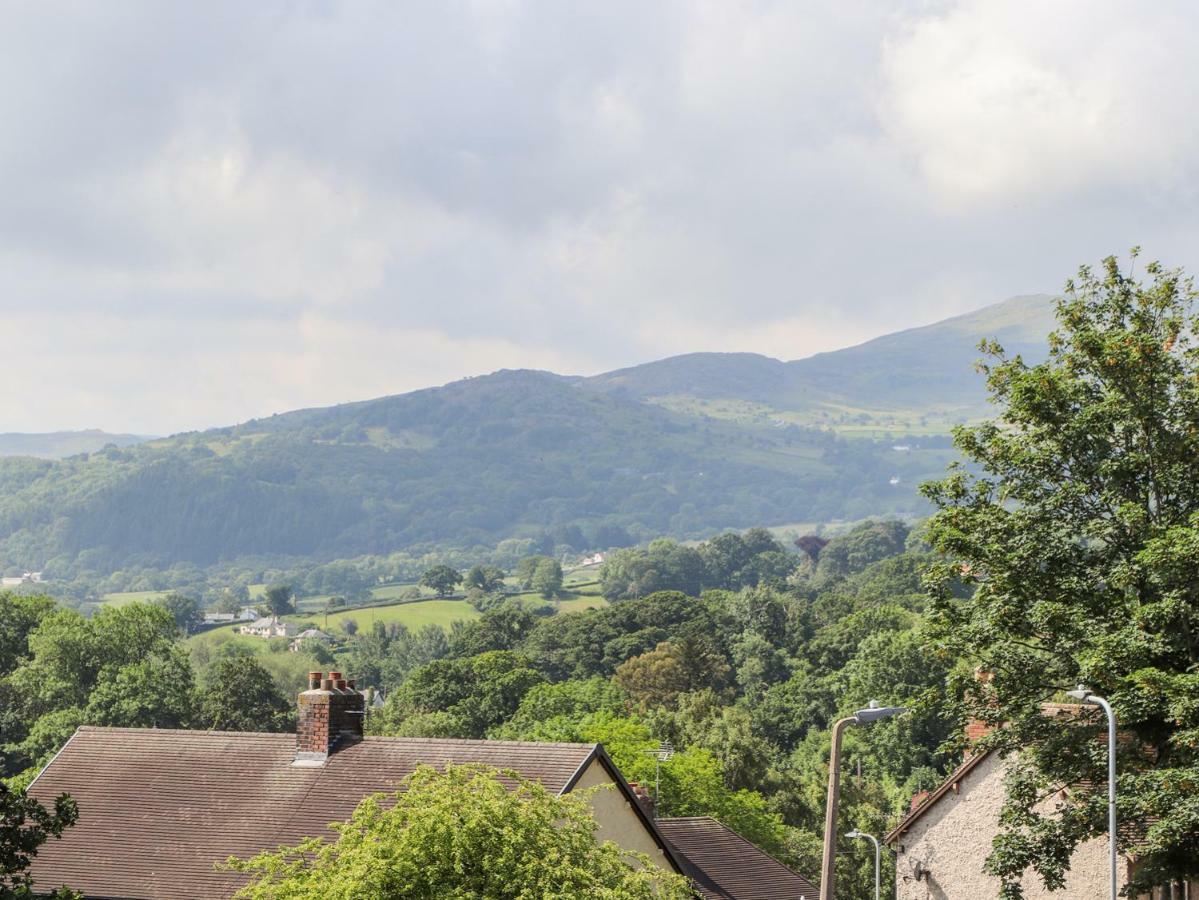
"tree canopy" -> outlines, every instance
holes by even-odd
[[[943,649],[964,654],[988,676],[984,684],[963,683],[970,712],[987,721],[1007,724],[990,739],[996,747],[1020,752],[1021,765],[1010,780],[1002,829],[987,866],[1004,880],[1003,897],[1020,897],[1019,876],[1030,865],[1050,887],[1059,886],[1074,846],[1106,831],[1105,796],[1096,790],[1070,790],[1060,815],[1044,815],[1035,801],[1054,786],[1106,783],[1106,744],[1096,738],[1104,723],[1095,709],[1050,722],[1040,706],[1081,682],[1111,701],[1123,734],[1118,757],[1122,848],[1137,853],[1137,884],[1148,885],[1199,874],[1199,703],[1199,581],[1199,347],[1194,288],[1184,273],[1151,263],[1139,282],[1109,257],[1099,271],[1083,268],[1058,305],[1059,330],[1051,337],[1049,360],[1034,366],[989,344],[988,382],[999,419],[957,431],[957,444],[972,464],[925,488],[938,510],[928,529],[928,540],[946,558],[933,569],[933,635]]]
[[[596,839],[596,823],[585,795],[576,792],[560,797],[515,774],[473,765],[448,767],[444,772],[423,765],[405,779],[397,793],[374,795],[363,800],[347,822],[336,824],[337,840],[310,839],[294,847],[267,852],[248,860],[229,860],[233,869],[250,874],[251,882],[236,895],[244,900],[357,900],[363,898],[418,900],[485,898],[489,900],[533,900],[593,897],[603,900],[689,900],[693,895],[688,880],[658,867],[647,857]],[[501,775],[513,785],[510,789],[500,782]]]

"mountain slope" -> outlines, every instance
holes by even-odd
[[[816,394],[862,408],[915,407],[925,404],[960,406],[965,413],[978,413],[983,407],[985,392],[981,378],[969,378],[974,362],[981,357],[977,344],[984,338],[996,339],[1008,352],[1039,361],[1046,353],[1045,337],[1053,327],[1053,298],[1045,294],[1013,298],[978,311],[929,325],[887,335],[856,346],[788,363],[787,368],[793,382]]]
[[[47,459],[59,459],[80,453],[94,452],[111,443],[119,447],[135,444],[151,439],[147,436],[108,433],[97,429],[40,433],[0,433],[0,456],[28,456]]]
[[[874,430],[946,431],[951,424],[987,414],[984,380],[973,373],[981,338],[996,338],[1009,352],[1040,360],[1046,350],[1045,338],[1053,325],[1053,299],[1046,294],[1013,298],[975,312],[885,336],[851,347],[789,362],[752,354],[712,353],[688,354],[596,376],[586,382],[598,390],[617,391],[676,410],[732,418],[776,418],[794,423],[853,430],[872,423]]]
[[[957,391],[979,320],[964,317],[795,364],[748,354],[695,354],[586,380],[533,371],[505,371],[416,392],[327,408],[300,410],[229,427],[53,460],[0,459],[0,569],[41,569],[57,577],[184,563],[205,566],[251,557],[332,559],[434,546],[494,545],[505,538],[553,535],[552,541],[600,548],[664,533],[697,538],[725,528],[923,513],[915,485],[943,470],[952,453],[944,436],[901,441],[851,438],[801,424],[871,393],[873,402],[923,403],[913,414],[959,403]],[[980,321],[1007,329],[1035,352],[1039,304],[995,308]]]

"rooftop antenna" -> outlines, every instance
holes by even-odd
[[[662,763],[670,760],[674,754],[674,749],[672,743],[668,741],[661,741],[658,748],[641,751],[654,756],[655,764],[654,818],[658,817],[657,812],[660,802],[660,768]]]

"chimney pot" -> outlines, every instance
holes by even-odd
[[[295,765],[321,766],[331,754],[346,743],[363,738],[365,699],[358,691],[347,689],[347,681],[341,678],[339,672],[330,672],[328,678],[321,678],[321,673],[310,673],[309,682],[320,678],[320,691],[309,690],[300,694],[298,700],[298,722]]]
[[[356,681],[353,679],[347,679],[346,683],[351,690],[356,689]]]
[[[308,689],[313,690],[318,689],[320,685],[322,674],[321,672],[308,672]]]

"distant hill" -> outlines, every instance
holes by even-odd
[[[693,353],[588,378],[588,384],[598,389],[619,392],[682,412],[736,419],[774,417],[789,422],[833,428],[843,432],[908,430],[928,433],[945,431],[953,424],[987,415],[984,379],[972,374],[981,338],[996,338],[1010,354],[1019,354],[1038,361],[1046,354],[1046,336],[1053,327],[1053,298],[1047,294],[1016,297],[972,313],[877,338],[860,345],[789,362],[749,353]]]
[[[231,427],[102,449],[60,460],[0,459],[0,567],[45,569],[50,576],[184,563],[205,566],[250,557],[331,559],[450,545],[492,545],[508,537],[542,537],[583,548],[611,546],[660,534],[699,538],[721,529],[924,513],[915,485],[942,471],[952,455],[945,432],[950,422],[984,413],[982,381],[970,371],[979,338],[993,334],[1027,355],[1043,354],[1049,298],[1019,298],[967,316],[888,336],[845,350],[788,363],[750,354],[692,354],[585,379],[532,371],[506,371],[402,395],[281,414]]]
[[[110,433],[95,429],[76,431],[66,431],[43,433],[0,433],[0,456],[28,456],[47,459],[59,459],[77,454],[94,452],[110,444],[123,447],[149,440],[149,436]]]

